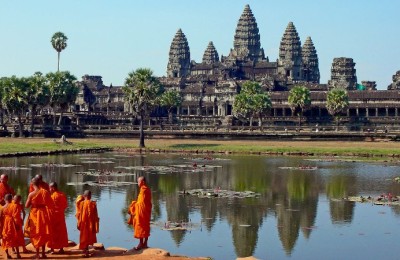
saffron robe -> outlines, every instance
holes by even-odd
[[[15,221],[16,225],[17,233],[18,237],[17,238],[19,246],[23,246],[25,245],[25,241],[23,231],[23,218],[22,213],[24,209],[23,210],[23,205],[19,203],[15,203],[14,199],[12,202],[12,206],[15,207],[16,213]]]
[[[29,230],[29,236],[32,244],[36,249],[50,242],[52,233],[51,226],[51,215],[54,208],[54,203],[49,192],[44,189],[38,189],[35,194],[31,199],[31,209],[27,220],[25,224],[25,229]]]
[[[79,208],[77,214],[77,218],[78,222],[77,225],[80,232],[80,238],[79,249],[86,249],[90,245],[92,245],[97,242],[97,238],[95,234],[99,232],[99,219],[97,210],[97,206],[96,202],[89,200],[85,200],[80,202],[77,206]]]
[[[15,191],[14,190],[10,185],[2,183],[1,181],[0,183],[0,204],[3,205],[5,204],[4,198],[6,194],[11,194],[13,196],[15,195]]]
[[[10,203],[3,207],[2,207],[0,215],[2,230],[1,234],[2,238],[2,247],[4,250],[10,248],[20,246],[18,239],[18,234],[16,222],[17,212],[16,207],[13,206],[12,203]]]
[[[68,236],[66,224],[65,219],[65,211],[68,206],[67,197],[63,192],[58,191],[54,191],[51,195],[51,197],[54,202],[55,207],[51,218],[52,232],[53,235],[50,242],[47,246],[53,249],[60,249],[68,246]]]
[[[150,223],[152,206],[151,197],[151,190],[146,184],[142,183],[140,187],[140,191],[136,203],[131,203],[134,204],[134,212],[132,209],[130,213],[134,213],[134,219],[133,223],[134,231],[134,237],[139,239],[142,238],[146,238],[150,236]]]

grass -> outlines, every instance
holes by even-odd
[[[365,154],[378,156],[400,155],[400,143],[394,142],[370,142],[330,141],[285,141],[241,140],[216,140],[184,139],[180,140],[176,139],[146,139],[145,144],[147,149],[157,149],[175,151],[205,151],[243,153],[312,153],[316,155],[328,154],[347,155],[361,155]],[[67,139],[73,143],[72,145],[62,145],[54,143],[53,139],[37,138],[0,138],[0,154],[21,152],[50,151],[65,149],[76,149],[105,147],[110,148],[138,148],[139,141],[136,139],[123,139],[118,138],[112,139],[108,138],[102,139],[89,138],[85,139]]]

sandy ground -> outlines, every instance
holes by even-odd
[[[203,257],[193,257],[181,256],[173,255],[166,251],[162,249],[154,248],[150,248],[138,251],[115,247],[111,247],[104,250],[100,250],[90,249],[91,259],[123,259],[146,260],[206,260],[211,258]],[[77,259],[84,258],[81,250],[79,250],[77,246],[66,248],[64,254],[46,254],[48,259]],[[31,259],[35,257],[34,249],[30,243],[27,247],[28,250],[32,251],[32,253],[21,253],[22,259]],[[3,259],[6,259],[6,254],[2,249],[0,257]],[[16,258],[16,254],[11,253],[12,258]]]

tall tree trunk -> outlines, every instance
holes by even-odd
[[[31,118],[30,133],[30,137],[33,137],[34,135],[34,125],[35,113],[36,109],[35,106],[32,106],[31,109]]]
[[[56,124],[56,114],[55,107],[52,106],[53,112],[53,128]]]
[[[172,110],[168,110],[168,116],[170,125],[171,124],[173,123],[172,120]]]
[[[22,138],[23,136],[23,126],[22,121],[21,114],[18,114],[17,118],[18,117],[19,133],[19,138]]]
[[[61,109],[60,114],[59,121],[58,122],[58,126],[60,126],[62,122],[63,114],[63,109]]]
[[[59,72],[60,56],[60,52],[58,52],[58,67],[57,71]]]
[[[145,147],[144,140],[144,132],[143,125],[144,117],[142,113],[140,116],[140,141],[139,148],[143,148]]]
[[[0,126],[3,126],[4,122],[4,118],[3,109],[0,109]]]

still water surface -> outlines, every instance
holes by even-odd
[[[86,189],[92,190],[93,199],[97,200],[100,219],[100,232],[97,239],[107,247],[116,246],[131,248],[137,244],[131,228],[125,224],[127,218],[126,211],[129,204],[137,196],[138,188],[134,183],[137,175],[145,175],[153,192],[153,208],[152,219],[154,223],[149,242],[150,246],[166,249],[172,253],[193,256],[209,256],[215,259],[233,259],[252,255],[260,259],[399,259],[400,251],[398,244],[400,221],[400,206],[381,206],[341,201],[342,197],[355,195],[372,196],[390,192],[395,195],[400,195],[400,185],[390,180],[400,175],[399,166],[380,163],[348,162],[288,157],[244,156],[216,156],[208,158],[190,155],[168,155],[162,154],[140,155],[113,153],[38,157],[10,158],[0,159],[0,172],[9,174],[10,184],[26,200],[28,183],[37,174],[42,174],[46,181],[58,181],[60,190],[67,193],[69,204],[67,214],[67,225],[70,239],[78,242],[79,238],[74,215],[74,199]],[[203,198],[179,195],[179,191],[199,188],[219,190],[253,191],[261,194],[259,198]],[[191,222],[193,229],[182,231],[167,231],[162,229],[166,221],[179,222]],[[113,182],[121,183],[126,182],[124,186],[90,186],[81,184],[88,181]],[[101,178],[77,173],[91,171],[101,171],[106,175]],[[307,170],[296,168],[305,165],[317,168]],[[176,171],[160,167],[175,165]],[[117,172],[126,173],[113,176]]]

